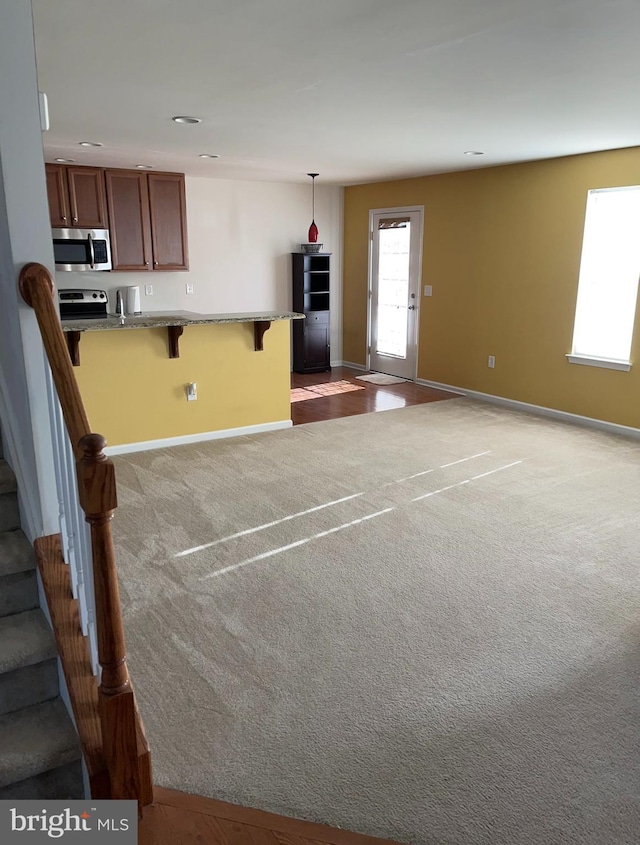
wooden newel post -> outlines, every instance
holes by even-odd
[[[103,451],[106,444],[105,438],[98,434],[88,434],[79,439],[80,455],[77,464],[80,503],[91,527],[99,663],[102,669],[99,691],[99,705],[104,750],[110,781],[111,799],[142,799],[136,734],[137,716],[135,700],[128,673],[111,523],[117,503],[114,465]]]

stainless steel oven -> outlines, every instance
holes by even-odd
[[[65,271],[89,271],[108,270],[112,269],[109,231],[105,229],[61,228],[52,229],[55,264],[56,270]]]
[[[61,320],[105,319],[108,315],[107,310],[108,296],[105,290],[95,289],[69,289],[58,289],[58,297]]]

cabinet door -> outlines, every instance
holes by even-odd
[[[71,224],[68,203],[68,190],[67,185],[66,170],[64,166],[52,164],[45,164],[46,176],[46,181],[50,215],[50,219],[52,228],[68,228]]]
[[[329,323],[309,323],[305,328],[305,341],[304,345],[305,351],[305,369],[318,368],[329,368],[330,359],[329,348]]]
[[[159,173],[146,175],[148,179],[154,270],[188,270],[186,212],[184,178],[182,174]]]
[[[125,170],[106,170],[106,189],[109,213],[113,270],[134,271],[152,269],[151,260],[151,243],[148,190],[146,174]]]
[[[71,223],[74,227],[93,228],[108,228],[107,215],[104,191],[104,172],[101,168],[81,167],[67,167],[67,176],[69,192]]]

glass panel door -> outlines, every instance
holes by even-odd
[[[392,211],[373,214],[371,274],[370,369],[403,378],[412,379],[416,377],[418,295],[422,221],[422,215],[420,211],[399,215]]]

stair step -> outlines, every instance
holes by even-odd
[[[85,798],[85,789],[81,762],[78,760],[15,783],[0,789],[0,800],[10,800],[14,801],[23,799],[40,800],[54,799],[61,800],[80,800]]]
[[[10,530],[0,533],[0,577],[6,575],[32,570],[36,568],[35,554],[31,545],[21,530]]]
[[[14,473],[5,460],[0,459],[0,495],[8,493],[13,493],[17,491],[16,479]]]
[[[58,664],[54,657],[45,661],[0,674],[0,716],[58,697],[59,690]]]
[[[20,517],[17,493],[13,492],[0,494],[0,532],[8,532],[20,528]]]
[[[38,609],[0,618],[0,673],[8,672],[55,657],[57,653],[53,634],[41,610]]]
[[[64,705],[60,698],[8,714],[0,718],[0,788],[28,779],[81,759],[78,737]]]
[[[5,576],[0,579],[0,617],[17,614],[29,610],[37,608],[39,604],[38,590],[35,571],[28,571]]]

